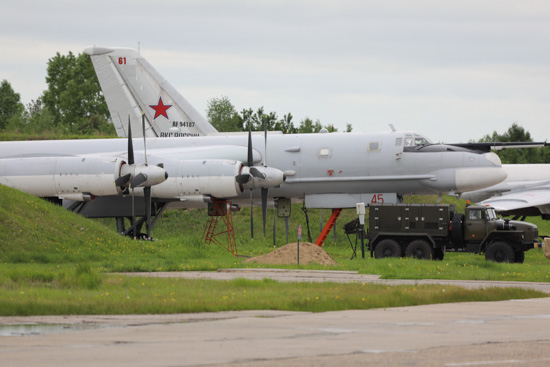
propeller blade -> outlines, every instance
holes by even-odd
[[[146,227],[147,239],[151,239],[151,187],[149,186],[144,188],[145,209],[146,213]]]
[[[130,116],[128,116],[128,163],[129,165],[133,165],[135,163],[134,158],[134,153],[133,146],[131,129]]]
[[[266,174],[261,172],[256,168],[255,167],[251,167],[249,171],[251,175],[257,178],[265,179],[266,178]]]
[[[251,122],[249,122],[249,126],[248,143],[248,154],[247,165],[248,167],[252,167],[254,164],[253,160],[252,141],[251,126]]]
[[[147,158],[146,145],[145,128],[145,115],[146,114],[142,113],[142,130],[144,142],[144,151],[145,163],[146,167],[148,165]]]
[[[267,166],[267,135],[268,129],[267,122],[268,124],[267,115],[265,115],[264,118],[264,133],[265,137],[264,156],[264,166]]]
[[[251,189],[250,191],[250,207],[251,211],[250,215],[251,233],[251,238],[253,241],[254,237],[254,232],[253,215],[253,193]]]
[[[134,189],[132,186],[132,221],[131,221],[133,232],[133,236],[134,240],[137,238],[135,221],[135,217],[134,202]]]
[[[124,186],[129,182],[131,178],[131,174],[129,173],[125,175],[120,177],[115,180],[115,185],[118,186]]]
[[[267,209],[267,205],[268,193],[268,189],[266,188],[262,188],[261,191],[262,208],[263,222],[264,238],[266,234],[266,229]]]
[[[247,174],[240,174],[235,177],[236,182],[242,185],[245,184],[251,180],[251,175]]]
[[[133,188],[138,186],[147,180],[147,176],[144,174],[143,173],[139,173],[132,181],[131,183],[131,187]]]
[[[276,210],[274,206],[273,211],[273,245],[275,248],[276,244]]]

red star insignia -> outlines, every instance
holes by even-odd
[[[159,101],[157,105],[149,105],[149,107],[155,110],[155,114],[153,120],[162,115],[163,116],[167,119],[168,119],[167,110],[173,106],[171,105],[164,105],[163,100],[162,102],[162,97],[159,97]]]

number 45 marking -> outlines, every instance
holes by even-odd
[[[384,199],[383,194],[375,194],[372,196],[371,203],[372,204],[382,204],[384,203]]]

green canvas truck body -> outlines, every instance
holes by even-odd
[[[532,248],[538,240],[538,227],[529,223],[499,219],[493,207],[476,205],[467,206],[464,214],[456,212],[455,206],[440,204],[398,204],[396,205],[371,205],[369,212],[369,221],[368,236],[371,255],[380,258],[392,256],[397,257],[405,256],[426,259],[443,259],[445,251],[465,251],[485,254],[486,259],[498,262],[513,262],[522,263],[524,259],[524,252]]]

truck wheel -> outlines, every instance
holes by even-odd
[[[520,250],[519,251],[515,251],[515,254],[514,263],[517,263],[522,264],[524,262],[525,256],[525,252]]]
[[[452,220],[451,225],[451,239],[453,243],[454,248],[464,248],[464,227],[463,223],[465,218],[464,214],[459,213],[455,213]]]
[[[486,260],[500,263],[504,262],[513,263],[515,260],[515,254],[513,249],[508,243],[501,241],[496,241],[489,245],[485,253]]]
[[[374,253],[375,254],[375,258],[379,259],[389,257],[401,257],[402,251],[400,245],[394,240],[390,239],[386,239],[381,241],[376,245]]]
[[[423,240],[413,240],[407,247],[405,253],[407,257],[418,259],[422,259],[431,260],[434,256],[433,248],[430,244]]]

